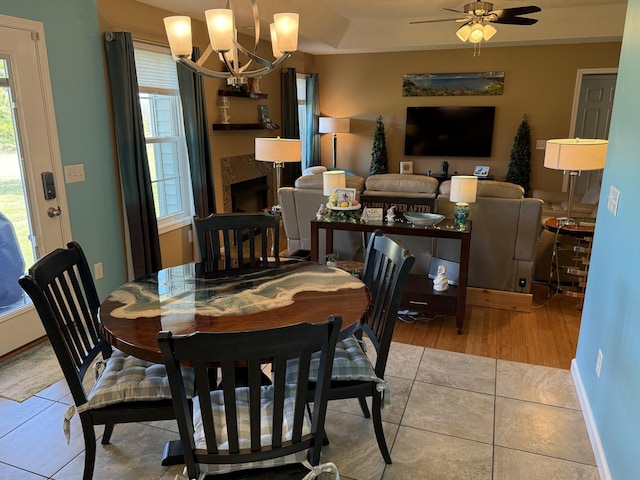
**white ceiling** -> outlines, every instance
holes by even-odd
[[[456,18],[456,13],[445,11],[443,7],[459,10],[468,2],[457,0],[262,0],[259,4],[262,34],[266,33],[273,13],[290,11],[300,13],[300,31],[299,50],[310,54],[331,54],[459,48],[464,45],[454,35],[459,24],[452,21],[412,25],[410,21]],[[543,11],[527,16],[540,20],[533,26],[521,26],[494,24],[498,32],[485,47],[529,44],[576,43],[614,41],[622,38],[627,3],[623,0],[495,0],[494,9],[533,5],[539,6]],[[144,3],[204,21],[204,9],[224,7],[225,0],[137,0]],[[250,0],[235,0],[238,30],[253,36],[253,25]]]

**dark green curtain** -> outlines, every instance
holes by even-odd
[[[281,70],[281,104],[282,126],[282,138],[300,139],[298,112],[296,72],[294,68],[286,68]],[[291,163],[282,169],[281,186],[292,186],[297,178],[301,176],[302,170],[301,163]]]
[[[302,169],[321,164],[320,149],[319,125],[320,109],[318,79],[318,73],[312,73],[307,75],[306,86],[306,126],[305,151],[303,155],[303,162]]]
[[[119,169],[125,209],[133,271],[136,278],[156,272],[162,268],[157,221],[155,210],[140,106],[134,55],[134,48],[130,32],[105,32],[105,46],[110,85]]]
[[[203,219],[215,211],[215,199],[207,117],[203,80],[201,76],[178,63],[177,70],[183,114],[185,134],[188,152],[195,211],[196,215]],[[199,48],[193,48],[192,58],[195,62],[199,57]]]

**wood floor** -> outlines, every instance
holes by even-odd
[[[533,285],[533,307],[530,313],[522,313],[483,307],[467,306],[463,334],[456,334],[455,317],[447,316],[427,321],[420,320],[409,324],[399,320],[396,324],[393,339],[398,342],[463,353],[565,369],[569,369],[571,361],[575,356],[582,311],[577,300],[559,295],[547,299],[547,285]]]

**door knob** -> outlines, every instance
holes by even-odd
[[[47,211],[48,216],[52,218],[56,217],[61,215],[61,209],[58,207],[49,207]]]

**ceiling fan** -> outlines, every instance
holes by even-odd
[[[488,41],[497,31],[490,23],[508,24],[517,25],[533,25],[539,20],[520,16],[533,13],[540,12],[542,8],[535,6],[528,6],[508,8],[499,10],[493,10],[493,3],[478,0],[465,5],[462,11],[448,8],[444,9],[462,15],[462,17],[454,18],[432,20],[414,21],[409,23],[416,24],[455,21],[463,24],[456,33],[460,40],[465,42],[478,43],[483,40]]]

